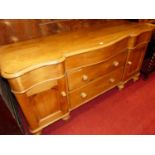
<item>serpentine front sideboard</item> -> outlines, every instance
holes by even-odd
[[[14,94],[24,114],[29,126],[31,133],[39,133],[43,128],[60,119],[67,120],[71,111],[99,95],[117,86],[120,90],[129,79],[138,80],[140,69],[146,49],[152,33],[153,28],[152,25],[126,22],[126,23],[112,25],[108,24],[103,26],[90,28],[56,35],[13,44],[1,47],[0,50],[0,72],[2,77],[8,80],[11,90]]]

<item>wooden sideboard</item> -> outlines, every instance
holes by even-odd
[[[0,72],[2,77],[8,80],[11,90],[14,94],[22,110],[29,125],[31,133],[39,133],[43,128],[60,119],[68,120],[71,111],[99,95],[117,86],[121,90],[126,82],[131,79],[135,81],[138,80],[140,69],[146,49],[152,33],[153,27],[149,24],[134,23],[126,22],[119,24],[112,25],[108,22],[101,26],[70,32],[55,35],[14,44],[1,47],[0,50]]]

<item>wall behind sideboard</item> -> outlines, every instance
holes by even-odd
[[[96,19],[90,19],[92,20],[84,19],[85,20],[79,19],[60,19],[62,20],[54,19],[0,19],[0,45],[4,45],[21,41],[28,40],[44,36],[52,35],[54,34],[63,32],[76,30],[85,27],[87,27],[95,25],[99,25],[110,20],[111,19],[100,19],[102,20]],[[113,20],[114,22],[113,21],[114,25],[117,21],[122,21],[123,23],[123,20]]]

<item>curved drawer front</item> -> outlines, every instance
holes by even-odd
[[[84,87],[77,89],[76,90],[69,93],[69,99],[71,107],[71,109],[73,109],[84,103],[97,96],[103,92],[115,86],[121,81],[124,67],[121,67],[119,68],[105,76],[103,76],[93,81]]]
[[[15,92],[23,93],[21,92],[25,91],[24,92],[42,83],[53,80],[58,79],[64,76],[65,72],[63,63],[58,64],[52,65],[42,67],[31,71],[19,77],[11,79],[8,80],[11,86],[11,89]]]
[[[96,79],[99,77],[103,76],[105,74],[109,73],[114,70],[121,66],[124,66],[126,61],[127,55],[128,52],[126,51],[116,56],[105,62],[102,62],[95,65],[87,66],[89,67],[84,67],[80,69],[74,70],[69,72],[68,70],[67,74],[68,80],[69,90],[71,90],[81,87],[79,86],[83,86]]]
[[[102,61],[106,61],[109,58],[114,56],[128,48],[128,43],[129,37],[128,37],[126,38],[125,38],[121,40],[106,47],[91,51],[67,57],[65,61],[65,66],[66,70],[71,70],[69,69],[77,68],[92,64],[97,63]]]

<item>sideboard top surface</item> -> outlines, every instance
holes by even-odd
[[[64,61],[66,57],[67,57],[89,51],[108,46],[110,44],[112,44],[122,39],[132,36],[137,35],[145,31],[149,31],[153,29],[151,25],[135,23],[126,22],[121,24],[115,25],[106,24],[99,27],[95,27],[68,33],[59,34],[52,36],[36,39],[31,40],[4,46],[0,48],[0,72],[3,77],[8,78],[12,78],[37,68],[43,66],[51,64],[55,64]]]

